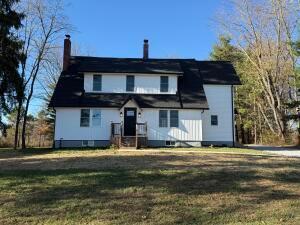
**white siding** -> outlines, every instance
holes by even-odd
[[[90,127],[80,127],[80,118],[81,108],[56,108],[56,115],[55,136],[55,140],[59,140],[62,138],[65,140],[110,140],[111,121],[115,122],[119,122],[120,118],[119,111],[118,109],[101,109],[101,127],[93,127],[90,120]]]
[[[173,75],[169,76],[169,92],[160,93],[160,75],[135,75],[135,89],[133,93],[154,94],[176,94],[177,90],[177,76]],[[121,75],[115,74],[111,75],[107,74],[102,74],[102,92],[109,93],[126,93],[126,74],[119,74]],[[84,88],[86,92],[93,92],[93,74],[87,72],[84,76]]]
[[[56,108],[55,140],[59,140],[63,137],[63,140],[109,140],[110,136],[111,122],[119,122],[124,119],[120,117],[120,111],[117,109],[101,109],[101,127],[92,127],[91,122],[89,127],[80,127],[80,108]],[[179,128],[159,128],[159,109],[143,109],[141,112],[141,118],[137,117],[138,122],[147,122],[148,130],[148,140],[171,140],[194,141],[202,141],[202,129],[201,110],[179,110]],[[130,102],[125,106],[128,107],[135,105]]]
[[[204,88],[208,103],[209,107],[209,110],[205,110],[203,114],[203,141],[233,141],[232,132],[232,105],[231,90],[231,86],[227,85],[204,85]],[[218,126],[211,126],[211,115],[218,115]]]
[[[142,122],[147,122],[148,130],[148,140],[171,140],[194,141],[202,141],[202,129],[201,110],[179,110],[179,128],[159,128],[159,109],[143,109],[142,115],[139,121]],[[169,114],[167,119],[170,119]],[[169,122],[168,120],[168,125],[170,125]]]

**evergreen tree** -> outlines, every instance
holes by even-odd
[[[254,114],[255,114],[254,104],[252,104],[255,100],[255,96],[258,91],[253,88],[255,85],[255,81],[249,75],[251,69],[248,64],[246,59],[241,51],[236,47],[231,44],[231,38],[224,36],[220,36],[217,44],[213,46],[213,50],[210,55],[211,60],[230,61],[234,66],[238,75],[240,78],[243,85],[236,87],[235,92],[235,107],[238,114],[236,119],[237,123],[237,127],[238,139],[243,143],[248,143],[252,140],[251,134],[251,130],[255,124],[252,118],[256,118]]]
[[[22,88],[22,80],[19,74],[18,68],[21,61],[23,57],[21,52],[22,43],[13,32],[21,27],[21,21],[24,15],[14,10],[14,6],[20,1],[18,0],[0,0],[0,130],[5,128],[4,122],[2,120],[2,116],[9,112],[17,99],[19,98],[23,98],[24,94],[24,90]]]

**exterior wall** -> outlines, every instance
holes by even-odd
[[[139,109],[135,102],[130,101],[123,107],[137,107],[137,112],[141,112],[141,116],[137,118],[137,122],[147,122],[148,132],[148,142],[150,146],[165,146],[165,140],[176,141],[176,145],[183,146],[191,146],[210,145],[232,145],[235,137],[232,118],[233,120],[232,86],[226,85],[204,85],[204,89],[206,94],[209,106],[209,110],[195,110],[179,109],[179,128],[159,128],[159,109]],[[93,127],[90,121],[90,127],[80,127],[80,108],[56,108],[55,145],[58,146],[61,139],[64,140],[64,147],[80,146],[81,140],[94,140],[96,146],[103,146],[109,144],[110,136],[111,122],[119,123],[124,119],[120,117],[120,109],[104,108],[101,109],[101,127]],[[218,115],[218,126],[212,126],[211,124],[211,115]],[[125,110],[122,107],[121,111]]]
[[[153,94],[176,94],[177,90],[177,76],[173,75],[169,76],[169,91],[161,93],[160,90],[160,75],[135,75],[135,88],[134,92],[128,92],[130,93]],[[100,92],[107,93],[126,93],[126,75],[130,74],[119,74],[121,75],[115,74],[111,75],[107,74],[102,74],[102,91]],[[84,76],[84,88],[86,92],[93,92],[93,73],[86,73]]]
[[[197,142],[202,142],[202,119],[201,110],[179,110],[179,128],[169,128],[171,127],[163,128],[159,128],[159,109],[143,109],[142,113],[141,118],[138,118],[139,122],[147,122],[148,134],[148,140],[157,141],[162,141],[166,140],[179,141],[188,142],[186,141]]]
[[[228,85],[204,85],[204,88],[208,103],[209,107],[209,110],[206,110],[203,114],[203,145],[211,145],[209,144],[217,145],[232,145],[234,138],[233,131],[234,133],[233,127],[232,114],[233,116],[232,94],[231,90],[232,86]],[[212,126],[211,124],[211,115],[218,115],[218,126]]]
[[[119,109],[111,109],[101,108],[101,127],[93,127],[90,120],[90,127],[80,127],[80,108],[56,108],[55,140],[55,147],[81,147],[82,140],[95,140],[95,146],[101,147],[109,144],[111,126],[111,122],[119,123],[125,117],[121,118]],[[202,121],[201,110],[179,110],[179,128],[159,128],[159,109],[139,109],[138,107],[137,112],[141,111],[141,117],[137,117],[137,122],[147,122],[149,146],[165,146],[165,141],[168,140],[177,141],[176,146],[201,146],[202,136]],[[124,107],[136,107],[135,103],[130,101]]]
[[[110,138],[111,122],[119,122],[120,118],[119,111],[118,109],[101,109],[101,126],[97,127],[93,127],[91,123],[91,118],[89,127],[80,127],[80,108],[56,108],[56,113],[55,136],[55,140],[59,140],[61,139],[70,141],[81,140],[109,140]]]

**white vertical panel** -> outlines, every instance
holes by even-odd
[[[205,110],[203,114],[203,141],[232,141],[232,112],[231,89],[231,85],[204,85],[205,92],[209,106],[209,110]],[[218,115],[218,126],[211,126],[211,115]]]
[[[177,128],[170,127],[164,128],[159,128],[159,109],[143,109],[141,120],[143,122],[147,122],[148,128],[148,140],[171,140],[194,141],[202,141],[202,131],[201,114],[201,110],[179,110],[179,127]]]

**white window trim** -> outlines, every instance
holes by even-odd
[[[100,93],[103,92],[103,76],[104,75],[100,74],[95,73],[97,74],[92,74],[92,85],[91,89],[92,87],[92,92]],[[101,90],[94,90],[94,76],[101,76]]]
[[[80,113],[79,124],[80,128],[86,128],[91,127],[91,109],[89,108],[82,108],[80,109]],[[84,110],[86,110],[84,109],[89,110],[89,125],[87,126],[81,126],[81,111]]]
[[[82,147],[87,147],[88,145],[88,141],[86,140],[82,140]],[[84,144],[84,142],[87,142],[87,144]]]
[[[136,77],[137,76],[133,75],[126,74],[125,77],[126,75],[125,82],[125,92],[128,93],[135,93],[136,91]],[[133,78],[133,85],[134,83],[133,87],[133,91],[127,91],[127,78],[128,76],[132,76]]]
[[[170,128],[179,128],[179,120],[180,122],[179,117],[179,110],[175,109],[171,109],[173,110],[169,110],[169,124]],[[178,121],[178,126],[171,126],[171,111],[177,111],[178,115],[177,120],[178,118],[177,123]]]
[[[158,112],[158,127],[164,129],[169,128],[169,124],[170,126],[169,121],[169,110],[165,109],[159,109]],[[160,126],[160,111],[167,111],[167,115],[166,113],[167,117],[166,119],[167,123],[167,126]]]
[[[163,76],[160,76],[160,88],[159,86],[160,90],[160,93],[169,93],[170,91],[170,86],[169,88],[170,84],[170,80],[169,76],[165,75],[161,75]],[[167,77],[167,84],[166,82],[167,86],[167,91],[162,91],[162,87],[161,89],[162,85],[162,77]]]
[[[82,144],[81,142],[82,146],[83,147],[94,147],[95,145],[95,144],[94,140],[82,140]],[[87,144],[84,144],[84,142],[87,142]]]
[[[176,145],[176,141],[170,140],[166,140],[165,143],[166,146],[173,147]],[[166,143],[169,142],[169,144]]]

